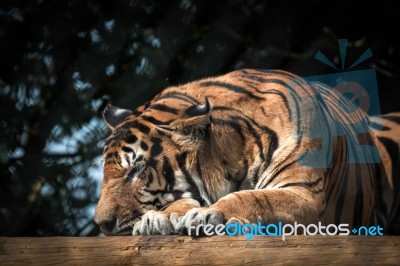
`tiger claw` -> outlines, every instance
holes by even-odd
[[[175,231],[179,234],[183,234],[196,235],[196,230],[203,234],[203,229],[195,230],[200,225],[205,225],[210,224],[215,227],[219,224],[223,224],[224,219],[224,215],[219,211],[214,209],[206,208],[195,208],[190,210],[183,216],[178,219],[178,223],[175,226]]]
[[[136,222],[133,226],[132,235],[164,235],[175,234],[174,224],[170,221],[170,216],[166,213],[158,211],[151,210],[151,211],[146,212],[143,216],[140,221]],[[175,219],[174,223],[176,223]]]

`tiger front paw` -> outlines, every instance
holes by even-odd
[[[135,223],[133,229],[132,235],[163,235],[176,234],[175,230],[175,226],[178,222],[178,217],[175,213],[171,214],[161,211],[156,211],[152,210],[147,212],[142,216],[141,220]]]
[[[176,223],[175,228],[176,233],[181,234],[197,235],[196,231],[203,236],[204,232],[204,226],[209,225],[213,225],[214,230],[217,225],[224,226],[224,216],[222,212],[211,208],[194,208],[189,210],[185,215],[179,218],[178,223]],[[198,226],[203,225],[200,227]]]

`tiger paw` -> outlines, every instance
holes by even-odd
[[[168,213],[161,211],[156,211],[152,210],[146,212],[142,217],[140,221],[136,222],[133,227],[132,235],[164,235],[175,234],[174,224],[177,224],[178,220],[177,215]]]
[[[221,223],[223,226],[224,218],[223,213],[217,210],[209,208],[193,208],[187,212],[184,216],[180,217],[176,225],[175,224],[175,229],[176,233],[181,234],[187,234],[195,236],[197,230],[202,236],[204,233],[204,226],[209,224],[213,225],[213,229],[214,228]],[[203,225],[200,227],[198,226]]]

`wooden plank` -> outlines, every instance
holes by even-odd
[[[289,237],[283,242],[280,237],[266,237],[258,236],[247,242],[244,236],[240,237],[221,236],[194,238],[187,236],[156,236],[142,237],[137,236],[133,237],[71,237],[13,238],[0,237],[0,265],[125,265],[246,265],[296,265],[300,264],[317,265],[323,264],[382,265],[400,265],[400,237],[385,236],[380,237],[348,236],[344,237],[336,236],[295,236]]]

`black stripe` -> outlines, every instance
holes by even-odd
[[[146,102],[143,106],[144,109],[142,110],[146,110],[150,105],[150,102],[148,102],[150,101]]]
[[[149,171],[149,174],[147,176],[146,187],[150,187],[150,186],[153,182],[154,178],[153,173],[153,171]]]
[[[326,201],[328,202],[336,185],[336,179],[334,182],[333,179],[335,178],[337,179],[338,177],[343,176],[345,171],[342,171],[349,165],[344,163],[342,168],[339,169],[343,170],[336,176],[332,176],[332,171],[336,169],[333,167],[328,170],[326,176],[325,174],[326,181],[325,179],[326,197]],[[343,159],[342,156],[347,152],[346,150],[346,145],[344,137],[338,137],[336,147],[345,147],[344,149],[336,149],[332,156],[332,162],[343,162],[347,159],[344,157]],[[324,209],[323,211],[324,213],[328,210]],[[330,185],[330,182],[332,182],[332,185]]]
[[[202,206],[204,206],[205,202],[203,198],[200,196],[200,192],[192,177],[188,171],[186,167],[186,161],[187,153],[185,152],[181,154],[177,154],[176,157],[177,162],[180,169],[186,178],[190,186],[194,191],[191,191],[193,195],[193,199],[197,200],[201,205]]]
[[[389,217],[388,214],[387,206],[383,197],[381,196],[385,195],[384,185],[387,181],[385,180],[385,176],[382,176],[381,168],[380,170],[379,167],[375,167],[375,175],[374,173],[375,179],[375,184],[374,188],[375,192],[376,193],[374,194],[379,196],[375,197],[375,203],[379,212],[384,214],[384,217]],[[376,218],[380,219],[380,216]],[[380,220],[379,222],[381,224],[382,224]]]
[[[150,152],[150,156],[153,158],[157,156],[162,153],[163,149],[162,145],[162,141],[161,139],[156,137],[152,137],[150,141],[152,142],[152,146]]]
[[[144,151],[147,151],[148,149],[148,145],[143,141],[141,141],[140,146]]]
[[[161,121],[151,116],[143,115],[141,117],[142,119],[155,125],[169,125],[172,121],[173,120],[164,121],[166,122],[162,121]]]
[[[174,199],[176,200],[181,198],[184,192],[179,190],[174,190],[170,192],[168,192],[172,194]]]
[[[261,187],[260,188],[260,189],[267,188],[281,173],[288,168],[298,162],[298,159],[297,159],[293,161],[289,163],[288,163],[282,167],[272,176],[268,179],[267,183]],[[264,177],[267,178],[268,178],[268,177]]]
[[[260,100],[264,99],[263,98],[256,96],[252,93],[243,87],[227,83],[218,81],[202,81],[204,82],[200,82],[200,86],[207,87],[217,87],[222,88],[239,93],[241,93],[245,94],[254,99]]]
[[[136,110],[134,110],[133,112],[132,110],[132,114],[137,117],[138,116],[143,112]]]
[[[132,124],[132,128],[136,128],[137,129],[141,132],[145,134],[149,134],[150,132],[150,128],[147,126],[138,122],[136,119]]]
[[[338,172],[336,176],[330,176],[332,172],[328,173],[329,179],[327,184],[332,184],[327,194],[327,202],[330,201],[332,196],[335,199],[334,204],[336,204],[334,212],[335,217],[333,221],[338,224],[342,222],[350,222],[350,220],[343,221],[342,218],[344,203],[347,193],[347,185],[349,182],[349,165],[350,164],[346,163],[349,146],[347,144],[347,138],[343,137],[338,137],[337,140],[338,142],[335,151],[336,155],[334,163],[339,163],[340,169],[339,167],[340,172]],[[336,194],[333,194],[335,188],[337,188]],[[336,168],[330,168],[333,170]],[[349,192],[353,194],[353,191]],[[325,211],[331,211],[330,209]]]
[[[383,118],[390,121],[395,123],[400,124],[400,116],[399,116],[383,115],[382,118]]]
[[[355,174],[354,178],[356,178],[356,197],[354,205],[353,214],[353,226],[363,226],[361,225],[369,226],[364,224],[363,223],[363,219],[362,221],[364,204],[363,199],[363,188],[362,181],[366,182],[365,177],[360,175],[360,164],[353,164],[353,167],[355,167]],[[360,161],[359,157],[357,152],[354,152],[353,156],[355,157],[355,161],[358,162]],[[365,180],[360,180],[363,179]]]
[[[200,160],[201,159],[197,158],[196,165],[196,170],[198,175],[201,180],[202,178],[202,172]]]
[[[158,159],[157,161],[154,157],[150,157],[147,162],[148,166],[151,167],[156,168],[158,164]]]
[[[124,156],[124,157],[130,167],[131,163],[129,159],[129,157],[126,153]]]
[[[122,168],[122,162],[121,158],[118,154],[116,151],[114,154],[117,162]]]
[[[133,193],[134,198],[141,204],[146,205],[150,205],[155,206],[157,202],[158,200],[159,202],[158,198],[153,199],[155,200],[149,201],[142,201],[134,194]]]
[[[106,153],[105,160],[107,160],[114,156],[114,153],[108,153],[107,155]]]
[[[157,101],[163,99],[173,98],[183,100],[192,104],[194,104],[196,105],[201,103],[195,98],[189,95],[186,95],[186,94],[174,91],[173,91],[166,93],[162,95],[161,95],[155,99]]]
[[[269,132],[270,140],[270,141],[266,158],[267,165],[269,165],[271,163],[273,154],[275,152],[279,145],[279,141],[276,132],[275,132],[271,130],[270,134]]]
[[[156,175],[159,186],[160,188],[161,186],[161,182],[160,175],[157,173]],[[165,188],[164,187],[164,189],[165,189]],[[164,190],[163,189],[163,191],[164,191]]]
[[[335,177],[330,177],[333,178],[340,178],[340,183],[338,187],[338,189],[339,195],[337,196],[335,214],[335,223],[340,224],[338,223],[345,222],[350,222],[349,220],[345,221],[342,221],[342,216],[344,205],[348,191],[347,190],[347,186],[349,182],[348,170],[348,165],[349,164],[345,163],[345,167],[342,174]],[[352,191],[348,193],[353,193]]]
[[[174,114],[178,114],[178,109],[173,108],[163,104],[154,104],[149,107],[149,110],[156,110],[160,111]]]
[[[129,147],[123,146],[122,149],[125,153],[132,153],[133,151],[134,150]]]
[[[214,106],[213,109],[213,111],[221,110],[224,111],[233,111],[242,113],[241,112],[241,111],[237,109],[231,107],[225,106]]]
[[[135,174],[136,170],[137,169],[132,169],[127,173],[126,177],[127,175],[127,177],[124,181],[125,184],[130,183],[128,182],[132,181],[133,178]]]
[[[253,186],[255,187],[259,179],[261,174],[260,174],[259,170],[260,172],[261,165],[260,165],[256,168],[258,169],[255,169],[254,173],[250,180],[251,180]],[[263,170],[265,170],[264,167]]]
[[[155,195],[159,194],[163,194],[166,193],[166,190],[163,189],[151,190],[149,188],[145,187],[143,190],[148,193],[154,196]]]
[[[166,135],[165,132],[159,129],[157,129],[157,134],[160,136],[165,136]]]
[[[125,139],[125,142],[129,144],[133,144],[137,141],[137,137],[136,136],[132,134],[128,134],[127,136],[126,134],[124,141]]]
[[[260,156],[263,161],[265,160],[264,152],[264,148],[262,144],[260,135],[259,135],[251,124],[247,120],[242,117],[237,116],[233,116],[232,118],[234,121],[239,120],[243,121],[246,125],[248,130],[255,140],[256,144],[258,147]],[[268,161],[267,165],[269,163]]]
[[[378,139],[386,149],[390,156],[392,164],[392,179],[394,191],[393,192],[394,198],[394,202],[393,207],[390,211],[391,215],[396,209],[400,210],[400,156],[399,145],[393,140],[389,138],[380,136],[379,135]],[[384,195],[379,195],[382,196]]]
[[[167,185],[167,190],[170,190],[174,188],[175,184],[175,177],[174,172],[171,165],[169,160],[168,157],[164,155],[163,157],[162,174],[163,174],[165,179],[166,179]]]

